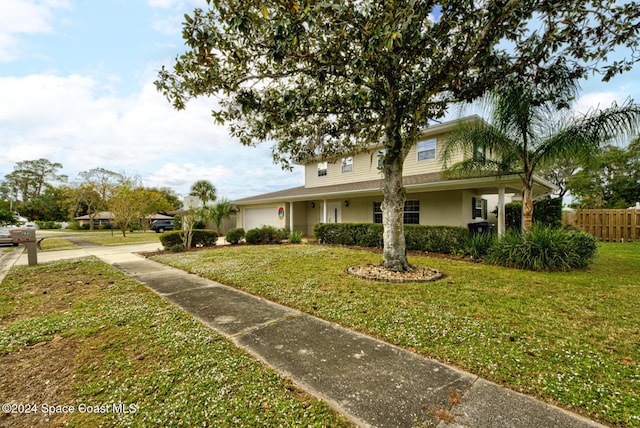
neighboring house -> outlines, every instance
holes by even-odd
[[[383,199],[381,188],[382,174],[378,167],[379,157],[385,153],[381,147],[374,147],[368,152],[333,160],[316,162],[305,165],[305,185],[280,191],[240,199],[233,202],[239,209],[237,216],[237,226],[247,230],[265,225],[284,227],[312,235],[314,225],[318,223],[347,222],[363,222],[382,223],[381,203]],[[487,220],[495,205],[489,206],[487,199],[491,195],[497,195],[497,205],[504,207],[506,196],[510,194],[521,194],[522,182],[519,174],[463,179],[445,179],[441,174],[443,168],[440,156],[440,151],[448,133],[464,121],[482,120],[476,116],[459,120],[432,126],[425,130],[418,142],[410,151],[405,161],[403,174],[406,197],[404,217],[405,224],[441,225],[466,227],[469,223]],[[556,188],[553,184],[539,177],[534,177],[534,196],[548,194]],[[499,234],[504,231],[504,222],[497,221]],[[454,162],[464,159],[462,153]]]
[[[103,211],[95,214],[94,217],[94,227],[104,226],[112,223],[115,218],[114,213],[107,211]],[[167,219],[173,219],[173,217],[171,216],[160,214],[152,214],[154,215],[149,215],[140,221],[142,227],[144,221],[144,227],[145,229],[149,228],[150,223],[154,220]],[[84,215],[82,216],[74,218],[81,226],[90,224],[90,215]]]
[[[103,211],[97,213],[93,215],[94,226],[102,226],[107,225],[111,223],[115,217],[113,213],[107,211]],[[86,225],[90,225],[91,217],[89,214],[74,218],[82,226]]]

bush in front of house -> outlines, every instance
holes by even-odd
[[[380,224],[366,223],[325,223],[314,226],[314,234],[319,243],[382,248],[383,244],[383,226]]]
[[[226,241],[232,244],[238,244],[245,236],[245,230],[242,228],[232,228],[227,232],[225,237]]]
[[[464,245],[463,252],[466,255],[470,256],[471,260],[475,261],[479,261],[483,259],[489,251],[492,246],[498,238],[495,234],[487,233],[474,233],[469,236]]]
[[[198,247],[207,247],[216,246],[218,235],[216,231],[199,229],[194,229],[192,232],[191,248]],[[159,237],[160,240],[165,249],[170,249],[177,245],[183,245],[182,235],[185,231],[177,230],[169,231],[162,233]]]
[[[299,231],[292,231],[290,234],[289,239],[289,243],[297,244],[302,243],[303,235],[303,233]]]
[[[450,226],[405,225],[405,237],[408,250],[448,254],[457,252],[462,249],[469,238],[469,231],[467,228]]]
[[[288,238],[289,234],[285,229],[278,229],[272,226],[264,225],[265,226],[248,230],[245,235],[245,241],[249,244],[280,244],[284,240]]]
[[[452,253],[462,249],[469,236],[469,232],[466,228],[445,226],[405,225],[404,228],[407,250],[416,251],[446,253]],[[314,226],[315,237],[321,243],[344,245],[352,245],[379,248],[383,248],[383,225],[370,223],[327,223]]]
[[[585,267],[594,261],[597,251],[597,239],[591,235],[583,232],[551,227],[537,223],[526,234],[510,231],[497,240],[490,248],[485,258],[487,262],[514,268],[538,271],[565,271]]]

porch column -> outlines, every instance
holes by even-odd
[[[498,236],[502,236],[505,232],[506,227],[505,224],[505,187],[500,185],[498,196]]]
[[[327,199],[323,200],[323,214],[322,223],[327,223],[328,216],[328,212]]]
[[[293,202],[289,202],[289,231],[292,232],[294,231],[293,212]]]

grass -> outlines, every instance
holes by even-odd
[[[55,238],[48,237],[39,244],[43,251],[48,251],[65,250],[74,249],[78,247],[71,242],[66,239],[61,237],[60,238],[54,237]]]
[[[447,275],[445,279],[431,283],[390,284],[370,282],[348,276],[344,270],[353,265],[380,262],[381,255],[365,251],[316,245],[240,246],[154,257],[160,261],[270,299],[464,369],[488,379],[615,426],[640,427],[640,243],[601,244],[598,258],[589,269],[559,273],[536,273],[467,262],[425,257],[410,257],[410,263],[439,269]]]
[[[224,338],[136,282],[96,259],[85,259],[14,268],[0,285],[0,385],[0,400],[4,403],[36,403],[40,412],[28,415],[0,415],[0,425],[23,426],[168,426],[348,426],[345,422],[323,403],[296,389],[290,382],[237,348]],[[47,422],[41,408],[44,403],[50,406],[89,406],[95,409],[112,409],[106,413],[75,412],[51,416]],[[129,413],[115,412],[113,405],[126,409]]]
[[[114,230],[112,237],[111,231],[98,233],[85,234],[81,235],[82,238],[100,245],[110,246],[126,244],[131,244],[153,242],[159,243],[159,234],[149,231],[131,232],[127,232],[126,237],[123,237],[120,230]]]

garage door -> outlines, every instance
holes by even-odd
[[[278,212],[279,206],[274,206],[272,207],[250,208],[245,208],[244,221],[244,229],[248,230],[260,227],[264,225],[269,225],[277,228],[281,228],[285,226],[284,216],[281,220],[278,216]]]

